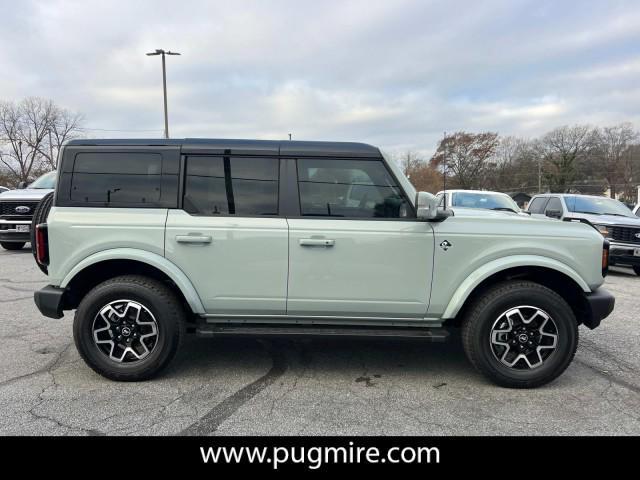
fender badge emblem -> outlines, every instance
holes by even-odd
[[[447,251],[452,245],[448,240],[444,240],[438,245],[445,251]]]

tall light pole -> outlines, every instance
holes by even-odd
[[[164,117],[165,127],[164,132],[165,138],[169,138],[168,120],[167,97],[166,74],[165,55],[182,55],[177,52],[166,51],[163,49],[156,49],[155,52],[146,53],[147,56],[153,56],[162,55],[162,69],[163,83],[164,105]]]

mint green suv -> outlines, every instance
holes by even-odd
[[[75,310],[74,337],[80,355],[93,370],[113,380],[142,380],[154,376],[173,359],[186,332],[206,336],[250,335],[255,336],[294,335],[401,337],[444,340],[452,330],[461,329],[466,355],[478,369],[497,384],[510,387],[533,387],[547,383],[563,372],[572,360],[578,344],[578,325],[594,328],[613,310],[614,298],[601,287],[608,264],[608,243],[597,230],[585,224],[553,221],[503,212],[461,208],[441,209],[435,196],[415,190],[396,165],[373,146],[356,143],[184,139],[180,140],[77,140],[69,142],[61,153],[56,191],[42,201],[34,217],[36,261],[49,278],[50,285],[35,293],[35,302],[44,316],[60,318],[65,310]]]

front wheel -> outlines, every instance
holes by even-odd
[[[26,242],[0,242],[0,244],[4,249],[9,250],[21,250],[24,246]]]
[[[572,310],[563,298],[545,286],[530,281],[509,281],[495,286],[488,291],[471,306],[464,321],[462,331],[464,349],[471,363],[482,373],[500,386],[515,388],[531,388],[543,385],[557,378],[571,363],[578,345],[578,325]]]
[[[636,275],[640,276],[640,266],[632,266],[633,270]]]
[[[108,280],[98,285],[83,298],[75,314],[73,329],[75,344],[81,356],[94,371],[112,380],[125,381],[137,381],[149,379],[166,367],[176,354],[184,335],[185,311],[173,291],[160,281],[146,277],[134,275],[125,275]]]

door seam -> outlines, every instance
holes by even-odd
[[[290,252],[290,226],[286,217],[285,216],[285,220],[287,225],[287,279],[286,286],[285,309],[285,315],[288,315],[288,302],[289,292],[290,270],[290,259],[291,261]]]

